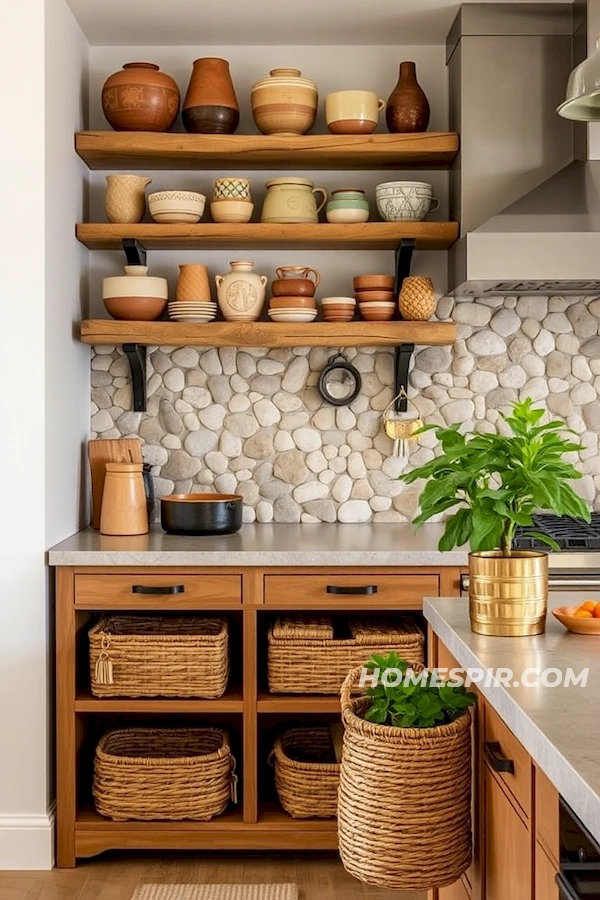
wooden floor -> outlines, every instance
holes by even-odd
[[[189,854],[132,854],[118,853],[79,863],[76,869],[41,872],[0,872],[0,900],[129,900],[137,886],[146,883],[265,883],[288,882],[298,884],[301,900],[383,900],[425,900],[425,894],[383,890],[362,884],[346,873],[335,855],[275,855],[267,860],[264,855],[241,855],[219,854],[212,856],[196,857]]]

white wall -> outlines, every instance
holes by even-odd
[[[447,126],[447,75],[444,46],[395,47],[389,46],[315,46],[283,47],[263,46],[111,47],[91,48],[90,87],[90,128],[103,130],[108,126],[101,110],[101,87],[107,77],[132,58],[156,62],[178,82],[183,102],[194,58],[204,56],[220,56],[230,61],[232,75],[241,112],[239,134],[258,133],[250,110],[250,87],[277,66],[294,66],[315,82],[319,90],[319,114],[313,133],[328,133],[323,116],[323,101],[326,94],[339,89],[363,88],[376,91],[385,100],[397,82],[399,62],[413,58],[417,63],[418,78],[429,99],[432,111],[430,130],[445,130]],[[249,256],[255,260],[258,271],[273,277],[275,266],[305,263],[316,267],[323,275],[319,296],[352,293],[352,275],[364,272],[393,272],[394,259],[392,251],[331,252],[299,251],[229,251],[199,252],[157,252],[149,254],[150,273],[167,277],[173,292],[179,263],[202,261],[209,265],[212,274],[227,272],[229,260]],[[328,189],[354,185],[366,189],[371,203],[372,217],[377,218],[373,190],[377,183],[392,178],[415,178],[430,180],[443,202],[434,219],[447,219],[447,172],[416,173],[353,171],[299,172],[289,174],[307,174],[315,183]],[[210,197],[214,179],[224,172],[148,172],[154,179],[147,191],[174,188],[195,189]],[[124,262],[123,254],[93,252],[92,257],[91,282],[91,313],[95,316],[106,316],[101,300],[102,277],[117,274]],[[446,254],[441,252],[415,253],[413,272],[432,276],[440,294],[446,290]],[[92,176],[91,211],[93,221],[105,221],[103,206],[106,173],[94,172]],[[280,172],[238,170],[237,174],[251,178],[257,216],[265,194],[264,181]],[[382,115],[379,130],[386,132],[385,121]],[[184,130],[179,120],[174,129]]]
[[[0,549],[3,592],[0,615],[0,714],[2,725],[0,748],[0,868],[50,868],[53,858],[51,798],[50,730],[53,713],[50,697],[49,652],[50,607],[45,552],[49,543],[77,529],[79,522],[73,472],[68,470],[74,434],[86,433],[87,358],[71,348],[71,328],[79,279],[79,252],[70,252],[77,190],[71,187],[75,173],[70,160],[78,105],[72,106],[74,84],[79,85],[86,47],[63,0],[40,0],[21,0],[2,21],[0,61],[0,98],[8,134],[1,148],[4,212],[0,227],[3,279],[2,354],[0,358],[4,431],[0,449],[0,463],[4,476]],[[52,148],[46,169],[45,128]],[[46,186],[52,207],[45,217]],[[46,454],[46,431],[51,435],[51,450]],[[45,501],[46,486],[52,487],[48,506]],[[46,295],[46,274],[52,283]],[[47,334],[51,345],[47,355],[45,346]],[[61,341],[56,335],[65,328]]]

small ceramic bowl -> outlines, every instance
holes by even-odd
[[[115,319],[133,321],[152,321],[156,319],[161,315],[165,308],[167,303],[166,299],[151,297],[114,297],[112,298],[104,298],[103,302],[108,313]]]
[[[327,222],[334,224],[353,224],[366,222],[369,218],[369,210],[361,207],[353,207],[343,206],[335,207],[328,205],[325,211]]]
[[[274,297],[288,296],[295,296],[314,297],[316,286],[315,282],[309,278],[279,278],[272,281],[271,289]]]
[[[246,200],[224,199],[217,199],[210,202],[210,210],[213,221],[217,223],[248,223],[253,215],[254,205],[251,201]]]
[[[368,303],[384,301],[387,302],[394,302],[395,295],[393,291],[381,290],[382,291],[374,290],[358,292],[357,290],[356,297],[357,301],[361,303]]]
[[[388,275],[361,275],[353,277],[353,286],[355,291],[358,292],[373,290],[382,290],[393,291],[395,287],[395,277]]]
[[[585,618],[574,616],[575,611],[580,607],[576,606],[566,606],[553,609],[552,613],[561,623],[567,630],[577,634],[596,635],[600,635],[600,618]]]
[[[396,311],[396,303],[376,302],[375,303],[361,304],[359,306],[360,314],[362,318],[368,321],[386,321],[392,319]]]
[[[322,306],[326,306],[330,304],[342,304],[349,305],[353,307],[356,305],[356,301],[354,297],[342,297],[339,296],[335,297],[328,297],[322,298],[321,303]]]
[[[151,193],[148,197],[148,207],[153,220],[159,223],[183,223],[194,224],[200,220],[204,212],[206,197],[200,193],[188,191],[163,191]]]
[[[238,177],[231,177],[229,176],[216,179],[214,185],[213,193],[212,197],[213,201],[224,199],[225,200],[242,200],[251,201],[251,184],[249,179]]]
[[[279,297],[272,297],[269,302],[269,308],[273,310],[294,308],[299,309],[317,309],[317,300],[313,297],[291,296],[281,296]]]

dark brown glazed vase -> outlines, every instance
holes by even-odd
[[[175,122],[180,107],[180,96],[177,84],[170,76],[160,71],[158,65],[145,62],[132,62],[124,65],[122,70],[109,76],[102,88],[102,104],[104,115],[113,129],[117,131],[141,131],[164,132],[169,130]]]
[[[386,120],[389,133],[402,133],[423,132],[427,130],[430,117],[430,107],[426,95],[418,83],[416,76],[416,63],[409,61],[405,61],[400,64],[398,81],[387,101],[386,112]]]
[[[233,134],[237,128],[239,123],[239,108],[229,69],[229,64],[226,60],[217,58],[200,58],[193,63],[193,69],[183,106],[183,124],[187,131],[193,133],[220,134]]]

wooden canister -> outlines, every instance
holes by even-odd
[[[107,463],[100,520],[100,533],[111,535],[135,535],[147,533],[149,529],[146,497],[142,472],[143,468],[141,463]]]

